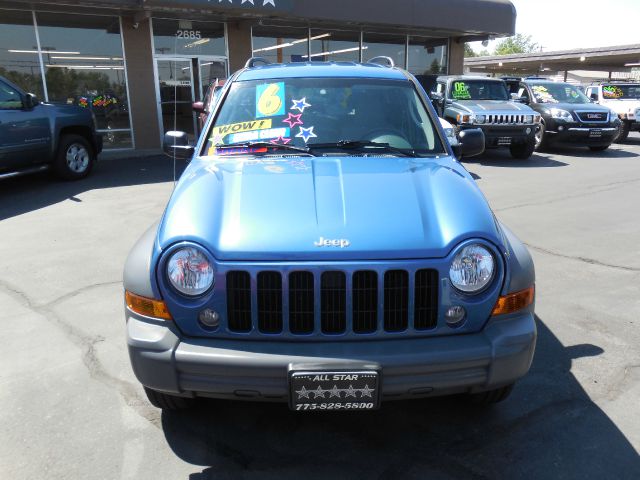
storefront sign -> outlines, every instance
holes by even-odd
[[[263,11],[288,11],[292,9],[294,0],[148,0],[146,3],[151,6],[156,5],[168,6],[173,5],[177,5],[189,7],[208,7],[230,9],[251,9]]]

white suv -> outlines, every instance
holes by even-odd
[[[622,143],[628,136],[630,131],[640,131],[640,83],[621,83],[608,83],[587,87],[585,91],[586,95],[595,102],[609,107],[617,113],[622,123],[621,127],[613,142]]]

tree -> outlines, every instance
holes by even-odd
[[[465,43],[464,50],[465,48],[464,55],[465,58],[474,57],[478,56],[478,55],[468,43]]]
[[[505,55],[527,53],[531,53],[539,49],[539,44],[534,42],[531,35],[516,34],[516,35],[500,41],[496,46],[494,53],[494,55]]]

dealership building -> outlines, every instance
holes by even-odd
[[[0,1],[0,74],[45,101],[73,104],[93,110],[105,142],[105,149],[154,149],[160,147],[163,131],[177,129],[197,135],[197,121],[190,104],[201,99],[212,82],[225,78],[244,65],[248,57],[259,56],[274,62],[337,61],[364,61],[382,55],[391,57],[396,64],[425,79],[444,73],[463,73],[464,42],[513,35],[515,28],[516,12],[509,0],[174,0]]]

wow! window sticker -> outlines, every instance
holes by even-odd
[[[270,117],[284,115],[285,111],[285,82],[279,82],[277,83],[259,85],[256,89],[256,118]]]
[[[457,100],[464,100],[471,99],[471,96],[469,92],[469,86],[465,82],[459,81],[453,83],[452,97]]]
[[[610,98],[616,99],[624,97],[624,93],[619,87],[615,86],[604,86],[603,89],[603,97],[612,99]]]

